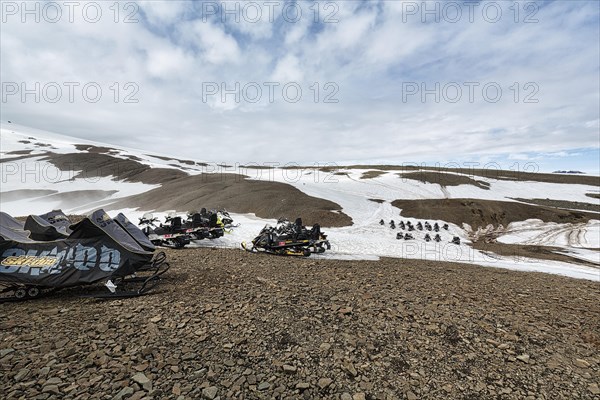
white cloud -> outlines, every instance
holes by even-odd
[[[549,2],[538,11],[536,24],[515,24],[511,14],[495,25],[478,19],[473,23],[422,23],[415,17],[403,23],[401,2],[338,2],[337,23],[315,25],[309,3],[302,3],[304,17],[297,23],[284,22],[280,15],[274,24],[264,19],[256,23],[220,23],[216,20],[202,21],[195,3],[150,1],[139,3],[148,20],[133,24],[113,23],[109,2],[104,4],[104,19],[94,25],[79,19],[73,23],[22,23],[16,18],[3,23],[0,49],[2,82],[99,82],[105,91],[101,102],[93,104],[83,101],[51,103],[20,102],[20,96],[12,96],[2,104],[2,118],[53,131],[189,157],[223,161],[323,161],[381,159],[396,160],[494,159],[499,153],[514,161],[522,157],[568,158],[576,148],[599,148],[600,102],[598,9],[589,3]],[[296,104],[283,101],[280,89],[275,91],[275,102],[268,102],[266,89],[259,103],[236,102],[232,95],[222,101],[220,93],[203,100],[203,84],[207,82],[225,83],[230,88],[236,83],[273,81],[302,83],[303,99]],[[461,102],[421,100],[420,93],[403,100],[403,84],[410,82],[427,85],[479,81],[475,101],[466,101],[466,87]],[[139,85],[138,104],[114,103],[110,86],[116,82],[122,85],[130,81]],[[496,82],[504,93],[496,104],[483,100],[481,88],[487,82]],[[324,103],[326,82],[336,83],[338,103]],[[538,103],[523,103],[524,97],[533,92],[523,87],[528,83],[536,83]],[[212,142],[233,143],[224,156],[222,149],[204,145]],[[319,83],[318,102],[314,102],[314,82]],[[519,88],[519,101],[514,101],[514,83]],[[297,146],[298,138],[311,145]]]

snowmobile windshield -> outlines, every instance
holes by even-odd
[[[17,230],[23,230],[24,228],[24,224],[20,222],[8,214],[4,212],[0,212],[0,226],[10,229]]]
[[[120,227],[126,231],[144,250],[149,251],[154,251],[155,247],[152,243],[142,231],[129,220],[127,218],[123,213],[119,213],[115,219],[114,219]]]
[[[99,238],[106,235],[113,239],[130,252],[141,253],[149,253],[137,242],[117,223],[111,218],[108,215],[103,209],[99,209],[78,223],[72,226],[73,231],[68,239],[84,239]]]

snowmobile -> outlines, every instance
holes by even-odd
[[[439,224],[436,222],[434,225],[434,230],[435,232],[439,232]]]
[[[443,226],[444,231],[445,230],[448,230],[449,228],[449,226],[446,222]]]
[[[401,221],[399,225],[399,227],[403,230],[405,230],[406,227],[404,221]]]
[[[453,244],[460,245],[461,243],[460,238],[458,236],[454,236],[451,242],[449,242]]]
[[[30,239],[38,241],[49,241],[67,238],[71,232],[70,228],[71,222],[67,216],[60,210],[54,210],[50,212],[42,215],[30,215],[28,216],[24,225],[24,230],[30,231]]]
[[[414,238],[412,234],[408,233],[404,235],[404,240],[413,240]]]
[[[391,220],[390,223],[390,228],[392,229],[396,229],[395,223],[394,220]]]
[[[384,226],[385,224],[385,222],[382,218],[379,223],[380,225]]]
[[[411,224],[413,223],[408,222],[407,225],[408,231],[414,231],[415,229],[415,227]]]
[[[433,230],[432,229],[431,223],[430,225],[429,222],[426,221],[424,225],[425,229],[429,231]]]
[[[441,242],[441,240],[442,240],[440,235],[438,234],[436,234],[434,238],[434,241],[437,242]]]
[[[224,236],[224,229],[223,224],[220,220],[217,213],[207,213],[205,208],[200,213],[196,212],[192,212],[188,213],[188,218],[184,224],[185,232],[190,235],[191,239],[192,240],[215,239]]]
[[[184,247],[189,244],[191,239],[185,228],[183,226],[181,217],[173,216],[167,218],[168,225],[161,224],[157,227],[155,223],[158,222],[158,218],[154,217],[152,213],[145,213],[139,220],[139,224],[138,225],[142,227],[142,231],[155,246],[162,246],[179,249]]]
[[[402,232],[398,232],[396,236],[396,239],[399,240],[403,239],[403,234]]]
[[[326,235],[321,230],[319,224],[314,224],[311,230],[302,225],[302,221],[300,217],[293,223],[281,218],[275,227],[268,225],[264,227],[256,238],[252,240],[252,248],[242,241],[242,248],[250,252],[264,252],[278,255],[301,256],[309,256],[313,253],[319,254],[331,249],[331,247]]]
[[[423,226],[421,222],[418,222],[417,225],[417,229],[419,230],[423,230]]]
[[[426,242],[430,242],[432,240],[429,234],[426,234],[424,238],[424,239]]]
[[[234,225],[234,223],[233,219],[230,215],[229,212],[224,209],[220,210],[216,211],[216,212],[218,219],[223,226],[224,230],[229,230],[232,228],[239,227],[240,225],[239,223]]]
[[[169,268],[164,252],[154,255],[154,251],[148,251],[134,238],[144,234],[132,224],[125,229],[102,210],[97,210],[78,223],[68,227],[71,232],[67,238],[48,241],[38,241],[31,239],[29,231],[20,229],[5,218],[0,218],[0,287],[1,301],[24,300],[39,297],[46,293],[69,287],[89,285],[104,281],[109,293],[88,292],[84,297],[110,298],[134,297],[146,294],[159,283],[161,275]]]

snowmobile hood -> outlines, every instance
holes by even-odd
[[[129,220],[127,218],[123,213],[119,213],[115,219],[114,218],[115,222],[129,234],[144,250],[149,251],[154,251],[155,247],[145,234],[135,225]]]
[[[24,228],[24,224],[20,222],[8,214],[4,212],[0,212],[0,226],[10,229],[17,230],[23,230]]]
[[[146,251],[140,244],[106,213],[103,209],[99,209],[76,224],[72,225],[73,232],[69,235],[69,239],[82,239],[97,238],[106,235],[111,238],[129,251],[143,254],[152,252]]]
[[[10,241],[31,242],[35,242],[29,238],[30,232],[19,229],[20,230],[13,229],[0,225],[0,238],[4,241]]]
[[[41,241],[49,241],[66,238],[69,234],[68,223],[66,225],[61,218],[56,226],[47,219],[49,213],[41,216],[32,215],[28,216],[23,229],[31,231],[30,237],[34,240]]]

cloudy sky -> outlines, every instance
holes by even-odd
[[[436,163],[497,162],[504,168],[578,169],[597,173],[600,142],[600,14],[598,1],[477,2],[349,1],[291,2],[261,1],[199,2],[155,1],[125,2],[2,2],[1,46],[2,120],[88,139],[185,157],[218,162],[280,162]]]

